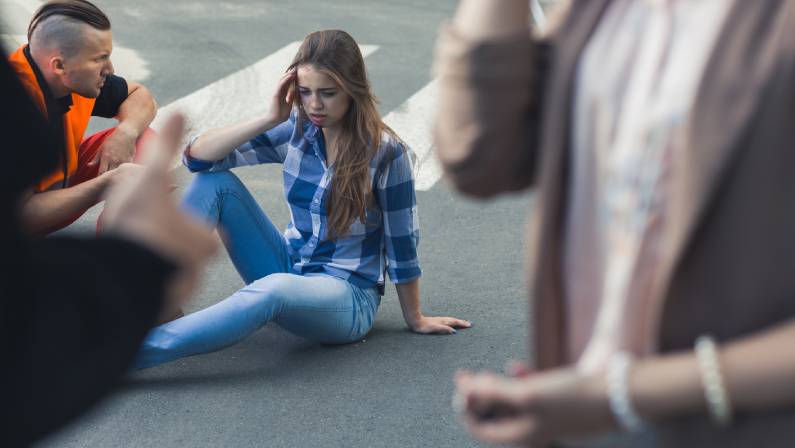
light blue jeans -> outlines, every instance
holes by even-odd
[[[198,173],[187,191],[183,203],[186,209],[219,230],[230,257],[247,286],[212,306],[152,329],[145,339],[134,364],[135,369],[147,368],[187,356],[210,352],[235,344],[272,320],[292,333],[323,344],[337,344],[353,342],[365,336],[372,327],[381,298],[375,288],[363,289],[344,280],[324,274],[298,275],[289,273],[291,262],[284,239],[239,179],[231,171],[213,173]]]

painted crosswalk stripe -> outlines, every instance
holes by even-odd
[[[27,30],[28,22],[42,3],[38,0],[0,0],[0,12],[2,19],[12,28],[4,30],[10,33],[0,35],[0,39],[6,51],[11,52],[23,44],[27,43],[27,34],[22,34]],[[114,42],[112,58],[115,69],[119,74],[129,81],[142,82],[147,80],[151,74],[146,61],[134,50]]]
[[[27,42],[27,36],[20,34],[0,34],[0,41],[4,46],[5,52],[12,52],[22,44]]]
[[[300,46],[300,42],[293,42],[250,66],[212,83],[159,109],[157,116],[151,127],[159,131],[166,117],[177,110],[186,116],[186,138],[214,128],[226,126],[248,120],[267,112],[269,99],[273,94],[273,90],[289,65]],[[365,57],[376,51],[379,47],[370,45],[361,45],[360,49]]]
[[[401,105],[384,117],[384,122],[392,128],[413,150],[417,156],[416,175],[416,190],[427,191],[438,181],[441,176],[442,172],[433,151],[432,125],[436,115],[436,107],[438,95],[438,81],[433,80],[413,95]]]
[[[241,122],[266,112],[272,91],[299,48],[301,42],[293,42],[254,64],[200,89],[165,106],[160,109],[152,127],[159,131],[170,112],[179,111],[186,116],[186,139],[207,130]],[[384,121],[402,137],[417,155],[417,163],[415,169],[417,190],[429,190],[441,176],[441,170],[434,155],[431,130],[437,96],[437,81],[432,81],[417,92],[401,105],[384,117]],[[118,46],[114,52],[114,64],[121,75],[132,81],[145,81],[150,75],[146,61],[139,57],[134,51]],[[38,0],[0,0],[4,2],[14,2],[30,15],[42,3]],[[10,49],[26,41],[26,35],[7,34],[2,36],[3,41]],[[379,48],[372,45],[361,45],[361,49],[365,58]]]
[[[211,129],[235,124],[267,112],[267,100],[300,46],[300,42],[293,42],[250,66],[213,83],[161,108],[153,125],[156,130],[161,127],[165,118],[172,112],[179,111],[186,116],[187,128],[186,139]],[[399,134],[414,151],[417,157],[416,176],[417,189],[422,191],[430,189],[442,175],[433,153],[431,130],[438,90],[436,81],[432,81],[416,93],[400,106],[385,116],[384,121]],[[365,57],[377,50],[378,46],[362,45],[361,50]]]
[[[32,15],[41,5],[43,1],[35,0],[11,0],[15,3],[21,7]]]

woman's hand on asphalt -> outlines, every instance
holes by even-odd
[[[471,322],[464,320],[451,317],[433,317],[421,316],[415,321],[410,324],[411,330],[417,333],[426,334],[456,334],[456,328],[469,328],[472,326]]]

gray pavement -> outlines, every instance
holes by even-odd
[[[421,283],[423,310],[430,315],[452,315],[474,321],[474,327],[452,336],[426,336],[410,333],[403,321],[394,288],[389,284],[373,330],[363,341],[345,346],[318,346],[270,324],[240,344],[216,353],[193,357],[128,376],[121,390],[74,424],[42,443],[41,447],[259,447],[362,447],[477,446],[456,421],[450,407],[453,374],[457,368],[500,368],[507,359],[527,357],[527,313],[522,271],[522,229],[533,196],[526,194],[483,203],[462,199],[441,181],[428,191],[418,192],[421,233],[420,257],[424,275]],[[149,76],[143,81],[163,106],[251,64],[315,29],[340,28],[349,31],[361,44],[378,45],[380,49],[367,59],[368,69],[385,116],[431,80],[432,53],[438,25],[452,14],[456,1],[364,0],[340,2],[294,1],[96,1],[113,20],[116,45],[135,51],[145,63]],[[236,170],[277,226],[283,226],[289,218],[282,194],[279,166],[262,166]],[[188,307],[198,310],[227,296],[243,284],[223,252],[208,270],[197,298]],[[66,232],[91,233],[98,206]],[[190,175],[179,169],[178,182],[183,188],[190,180]],[[5,18],[2,26],[20,28]],[[109,123],[97,122],[91,128],[97,130]],[[2,0],[1,8],[14,0]]]

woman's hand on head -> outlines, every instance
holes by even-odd
[[[297,79],[297,70],[294,68],[286,72],[279,81],[276,91],[271,99],[270,108],[270,116],[269,121],[275,124],[283,122],[289,118],[295,94],[295,83]]]
[[[437,317],[421,316],[413,321],[408,323],[412,331],[423,334],[455,334],[457,328],[470,328],[472,324],[468,321],[461,319],[450,317]]]

